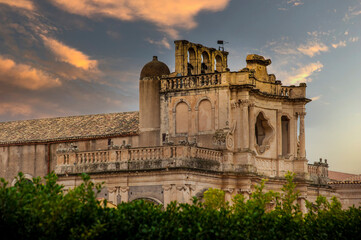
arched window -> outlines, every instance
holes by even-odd
[[[193,48],[189,48],[188,51],[188,58],[187,71],[187,75],[191,75],[194,74],[196,67],[196,54],[194,49]]]
[[[176,124],[175,122],[176,129],[176,133],[187,133],[188,131],[188,106],[185,102],[181,102],[177,104],[176,109]]]
[[[212,130],[212,123],[211,125],[212,119],[212,108],[211,103],[210,101],[205,99],[200,102],[198,109],[198,128],[199,132],[209,131]]]
[[[290,152],[290,134],[289,125],[290,121],[288,117],[286,116],[282,116],[281,119],[282,138],[282,155],[285,156],[289,154]]]
[[[218,72],[222,72],[222,57],[218,55],[215,57],[215,71]]]
[[[207,70],[210,68],[209,65],[210,61],[209,56],[207,52],[203,52],[202,55],[201,71],[201,73],[206,73],[210,72]]]

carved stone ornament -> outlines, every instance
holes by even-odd
[[[226,146],[227,150],[233,151],[234,149],[234,133],[236,126],[236,122],[237,121],[233,120],[231,125],[231,129],[230,127],[228,134],[227,132],[226,141]]]
[[[225,145],[226,141],[227,132],[223,129],[220,129],[216,130],[214,135],[213,136],[213,144],[218,145]]]
[[[163,185],[162,187],[164,191],[169,191],[176,185],[172,184],[168,184],[170,185]]]

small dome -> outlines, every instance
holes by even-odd
[[[170,73],[170,71],[167,65],[162,62],[158,61],[158,60],[157,56],[153,56],[153,60],[145,65],[141,71],[140,78],[141,80],[146,77],[152,77],[165,75],[169,75]]]

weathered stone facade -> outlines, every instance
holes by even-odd
[[[105,183],[104,197],[116,204],[120,202],[144,198],[158,203],[167,204],[171,201],[190,202],[192,196],[201,196],[205,190],[212,187],[223,189],[226,193],[226,199],[230,200],[233,195],[240,193],[248,197],[254,185],[264,178],[268,178],[267,188],[278,192],[284,182],[284,174],[289,171],[296,173],[297,188],[301,194],[299,202],[305,210],[305,198],[314,201],[320,193],[328,197],[336,195],[347,205],[360,203],[361,194],[349,198],[344,189],[335,184],[329,184],[327,163],[308,164],[305,147],[305,105],[312,100],[306,98],[306,84],[302,83],[298,86],[284,86],[274,75],[267,72],[267,67],[272,61],[256,54],[247,55],[245,68],[232,73],[227,67],[228,52],[221,51],[182,40],[175,42],[175,72],[171,73],[166,65],[155,57],[142,69],[139,84],[139,95],[140,108],[139,113],[124,113],[112,116],[107,114],[84,116],[77,122],[78,127],[70,131],[74,125],[72,117],[43,120],[30,124],[25,121],[2,123],[3,130],[11,128],[19,133],[19,137],[11,138],[9,134],[0,136],[1,175],[11,182],[19,170],[31,176],[43,176],[54,170],[59,176],[59,182],[68,189],[80,183],[79,173],[85,172],[91,174],[93,181]],[[49,122],[49,129],[42,129],[41,121]],[[22,128],[30,135],[21,137]],[[39,129],[35,137],[29,133]],[[103,121],[96,120],[94,116],[102,117]],[[63,134],[69,130],[68,136]],[[55,124],[59,129],[55,131]]]

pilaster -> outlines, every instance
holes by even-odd
[[[255,105],[252,101],[249,105],[249,149],[253,151],[255,151]]]

